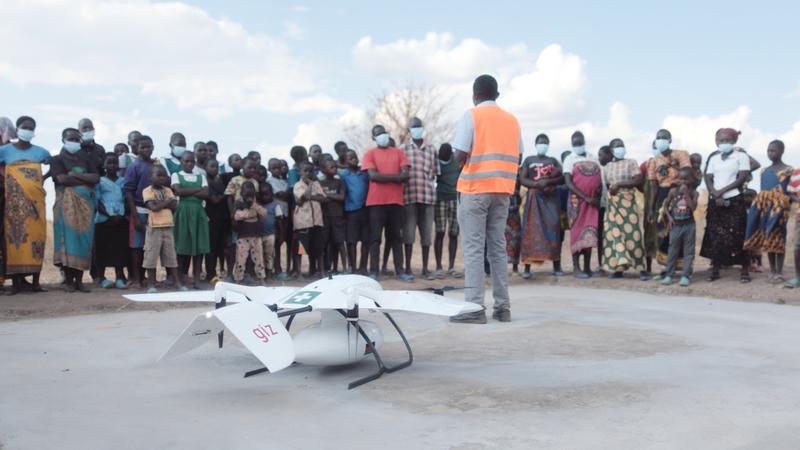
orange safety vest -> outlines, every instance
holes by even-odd
[[[457,184],[457,191],[467,194],[502,193],[509,195],[513,194],[517,179],[520,151],[519,145],[520,139],[520,127],[515,117],[511,114],[494,105],[488,105],[471,109],[474,130],[472,150],[463,168]]]

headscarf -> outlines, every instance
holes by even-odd
[[[16,132],[16,128],[13,123],[9,118],[5,117],[0,117],[0,145],[5,144],[9,142],[13,139],[17,138]]]
[[[734,141],[738,140],[738,137],[741,133],[738,131],[731,128],[722,128],[717,131],[717,134],[718,138],[730,138],[734,139]]]

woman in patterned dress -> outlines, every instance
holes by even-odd
[[[610,144],[613,154],[613,160],[603,168],[605,179],[608,186],[608,198],[604,222],[603,269],[611,273],[610,278],[622,278],[625,271],[629,269],[640,270],[642,279],[647,279],[644,269],[644,259],[643,236],[641,230],[641,222],[637,207],[635,194],[636,188],[640,186],[643,178],[638,164],[632,159],[626,159],[626,150],[622,139],[613,139]]]
[[[767,251],[770,268],[769,282],[784,283],[783,274],[787,229],[791,200],[786,191],[793,168],[783,163],[782,158],[785,147],[783,141],[775,140],[770,143],[767,150],[768,157],[773,164],[762,171],[761,178],[761,191],[757,195],[748,213],[744,249],[752,252],[759,251]]]

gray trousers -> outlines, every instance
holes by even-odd
[[[696,232],[696,226],[694,221],[684,224],[674,224],[670,231],[669,240],[668,259],[665,274],[669,276],[673,276],[675,272],[678,258],[682,249],[683,257],[683,276],[691,277],[693,273],[693,261],[695,254]]]
[[[510,309],[508,289],[508,281],[505,231],[510,197],[506,194],[459,194],[459,202],[457,213],[460,230],[465,271],[465,301],[483,305],[485,288],[484,251],[490,264],[495,311],[501,311]]]

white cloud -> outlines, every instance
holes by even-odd
[[[212,119],[232,114],[235,110],[264,110],[274,112],[294,112],[296,101],[304,105],[301,111],[329,111],[343,108],[333,99],[322,94],[313,76],[312,64],[295,56],[283,41],[264,34],[250,33],[236,22],[212,17],[202,9],[181,2],[155,3],[149,1],[95,0],[10,0],[4,3],[4,26],[0,28],[0,41],[14,42],[25,35],[25,45],[9,45],[0,65],[0,76],[21,85],[36,83],[64,86],[135,87],[145,93],[169,100],[182,109],[197,111]]]
[[[305,29],[295,22],[288,21],[284,23],[284,27],[283,36],[289,39],[299,40],[303,38],[305,34]]]
[[[424,40],[404,39],[385,44],[376,44],[371,37],[363,37],[353,49],[354,63],[363,70],[383,79],[396,80],[413,76],[419,81],[440,86],[464,99],[464,107],[469,103],[471,93],[470,86],[475,77],[483,73],[494,74],[498,81],[503,105],[518,116],[523,124],[540,128],[561,126],[579,121],[584,117],[587,103],[585,96],[588,86],[586,63],[580,56],[565,52],[559,44],[552,44],[544,48],[538,55],[530,52],[524,44],[516,44],[503,48],[491,46],[478,39],[467,38],[457,42],[452,33],[426,33]]]

